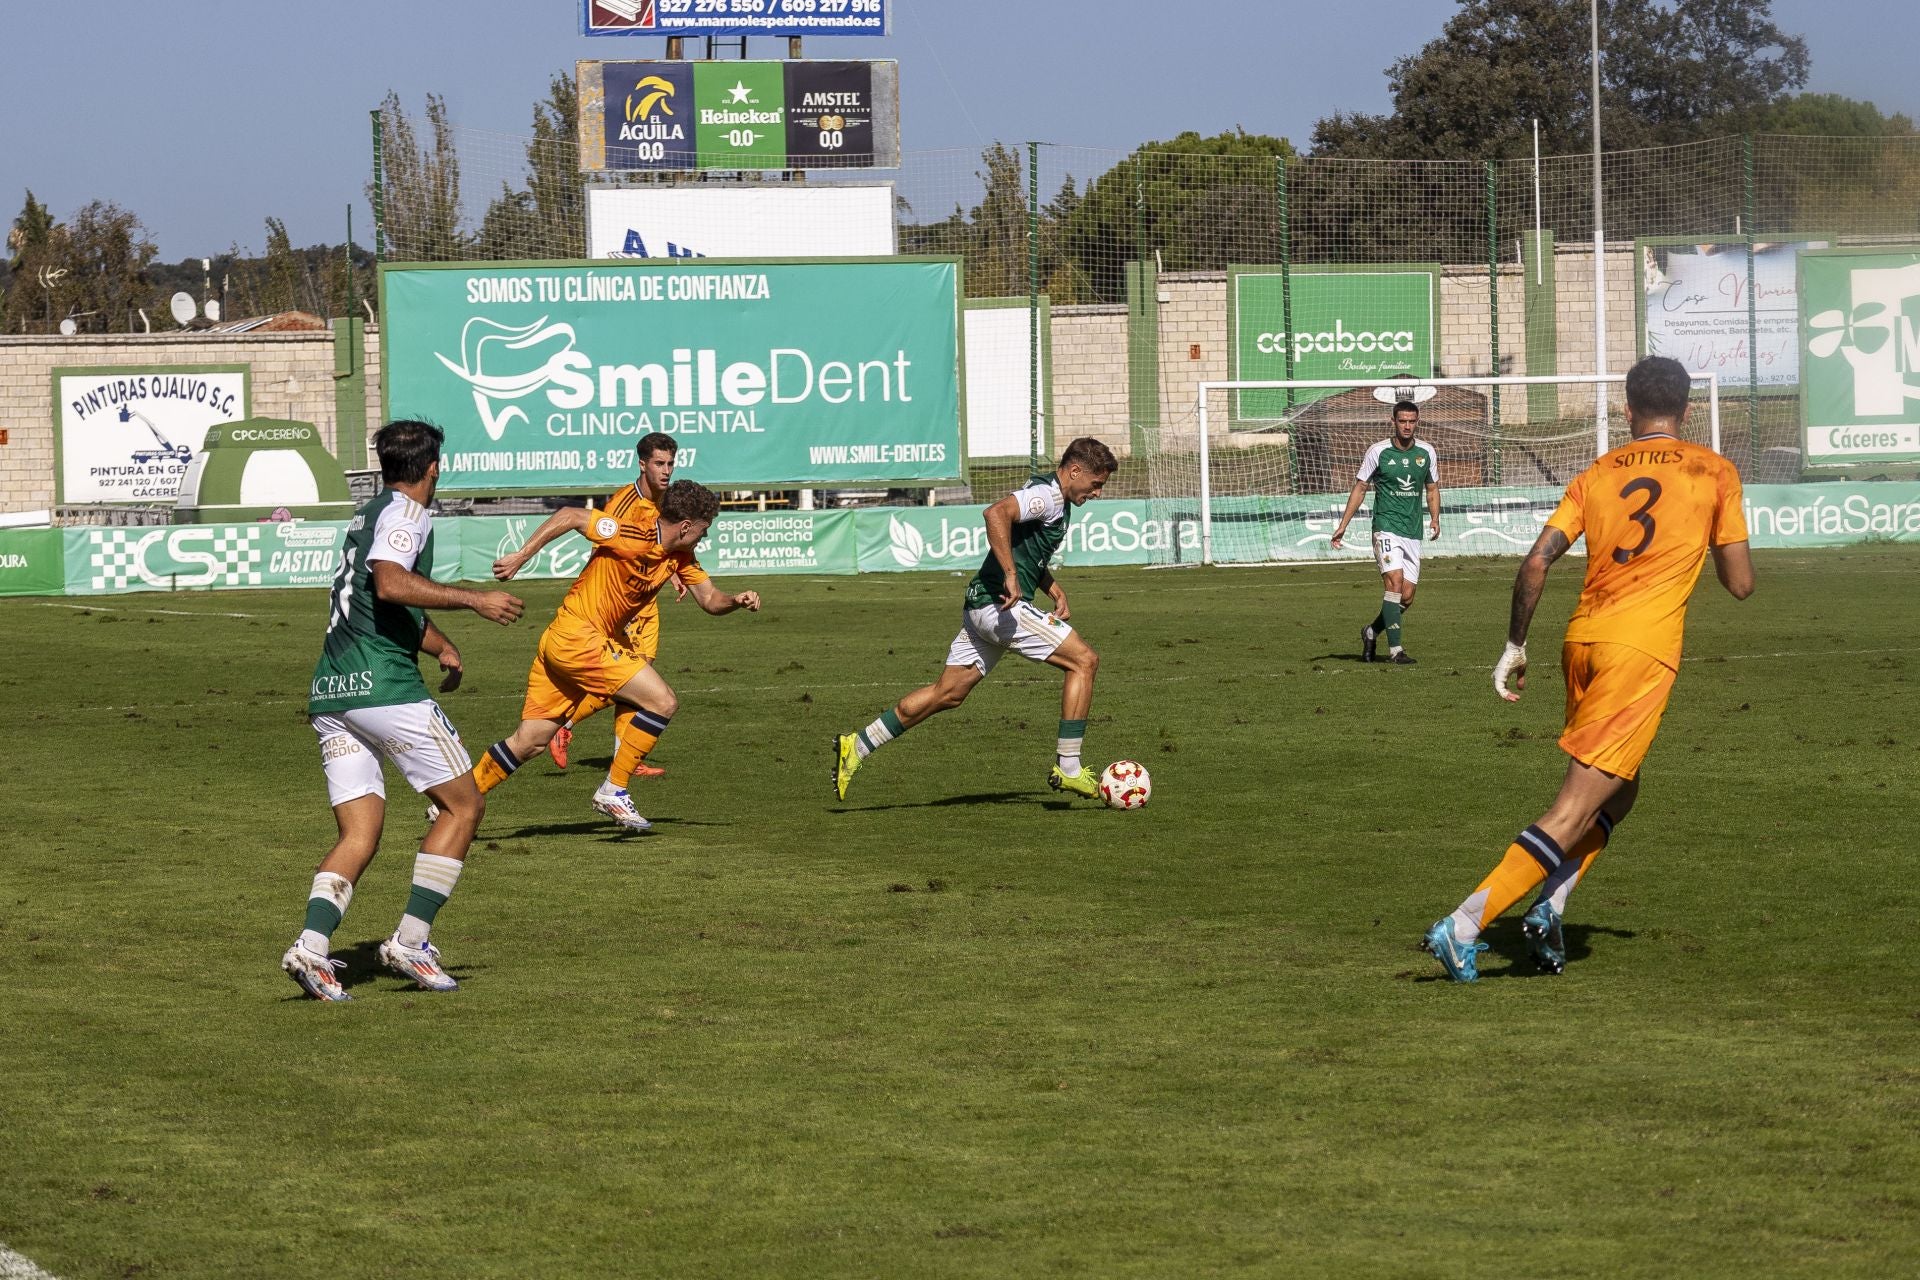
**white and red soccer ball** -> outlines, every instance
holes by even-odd
[[[1147,769],[1136,760],[1119,760],[1106,767],[1099,780],[1099,794],[1108,807],[1125,810],[1136,809],[1146,806],[1151,794],[1151,780]]]

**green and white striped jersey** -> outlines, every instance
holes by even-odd
[[[372,564],[383,559],[423,573],[432,561],[431,513],[392,488],[383,488],[351,520],[331,590],[328,628],[310,690],[309,714],[422,701],[429,697],[416,660],[427,618],[423,610],[378,599],[372,584]]]
[[[1065,501],[1056,474],[1036,475],[1013,495],[1020,505],[1011,534],[1011,549],[1022,597],[1031,601],[1040,591],[1051,560],[1065,538],[1071,517],[1071,506]],[[1005,588],[1005,575],[990,548],[979,570],[968,583],[965,600],[967,609],[997,605]]]

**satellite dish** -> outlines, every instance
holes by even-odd
[[[183,291],[174,293],[170,300],[170,311],[176,322],[183,326],[187,324],[194,318],[196,309],[194,301],[190,294]]]
[[[77,323],[70,317],[62,320],[58,326],[60,334],[64,336],[72,336],[77,333]]]
[[[209,300],[205,306],[205,313],[208,319],[216,322],[221,319],[221,307],[218,300]]]

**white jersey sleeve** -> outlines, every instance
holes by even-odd
[[[424,507],[397,493],[395,499],[381,511],[367,555],[367,564],[383,560],[398,563],[402,568],[413,570],[424,547],[431,526],[431,513]]]
[[[1440,471],[1440,463],[1435,448],[1429,443],[1423,440],[1418,442],[1418,446],[1427,456],[1429,460],[1429,484],[1438,487]]]
[[[1388,441],[1382,440],[1372,445],[1364,456],[1355,475],[1356,482],[1369,483],[1373,480],[1378,469],[1380,457],[1388,445]]]
[[[1026,523],[1031,522],[1052,523],[1065,515],[1066,505],[1058,483],[1052,479],[1044,482],[1033,482],[1013,493],[1019,504],[1019,512],[1014,523]]]

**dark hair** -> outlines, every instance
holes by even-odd
[[[658,506],[662,517],[670,523],[691,520],[710,523],[718,514],[719,500],[713,492],[695,481],[682,479],[670,483]]]
[[[1396,419],[1403,412],[1410,412],[1418,419],[1420,411],[1417,404],[1410,400],[1400,400],[1394,404],[1390,416]]]
[[[433,424],[418,420],[396,420],[381,427],[375,434],[374,445],[379,458],[383,482],[390,484],[412,484],[424,479],[430,466],[440,458],[444,432]]]
[[[1648,356],[1633,365],[1626,376],[1625,393],[1627,404],[1636,414],[1652,418],[1679,420],[1688,408],[1691,389],[1691,380],[1684,366],[1672,357]]]
[[[662,452],[672,455],[677,453],[677,442],[672,436],[659,432],[652,432],[642,437],[637,443],[636,452],[638,461],[643,464],[654,454]]]
[[[1117,460],[1109,447],[1095,437],[1080,437],[1070,443],[1061,456],[1059,466],[1061,470],[1073,464],[1078,464],[1084,469],[1099,475],[1110,475],[1117,470]]]

